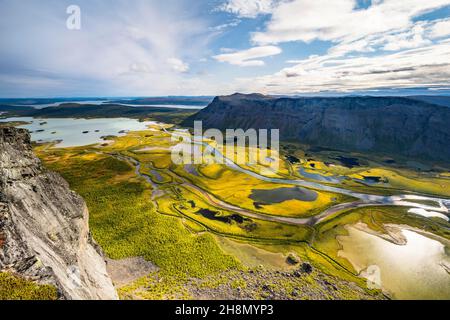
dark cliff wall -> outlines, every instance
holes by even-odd
[[[292,139],[311,145],[353,151],[371,151],[433,160],[446,161],[450,160],[450,148],[448,144],[450,140],[450,108],[435,105],[411,99],[398,97],[354,97],[332,98],[275,98],[259,95],[246,95],[237,94],[230,96],[218,97],[205,109],[184,121],[183,125],[192,126],[194,120],[202,120],[204,128],[217,128],[223,130],[227,128],[280,129],[281,139]]]

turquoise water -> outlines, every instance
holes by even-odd
[[[18,127],[24,128],[30,131],[32,140],[38,142],[62,141],[56,147],[71,147],[87,145],[99,143],[103,141],[100,137],[109,135],[120,136],[125,135],[127,131],[136,131],[146,129],[148,125],[155,124],[151,121],[143,122],[139,122],[138,120],[125,118],[99,119],[74,119],[70,118],[60,119],[39,119],[28,117],[17,117],[13,118],[0,119],[0,122],[4,122],[19,121],[28,122],[30,123]]]

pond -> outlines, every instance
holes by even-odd
[[[361,183],[368,186],[379,185],[389,186],[389,182],[386,178],[374,176],[366,176],[362,178],[364,179],[353,178],[352,180],[356,182]]]
[[[344,166],[350,168],[350,169],[361,165],[358,159],[353,157],[349,157],[339,156],[333,159],[340,161],[339,162]]]
[[[295,200],[311,202],[317,200],[318,195],[315,191],[300,187],[294,187],[292,188],[288,187],[283,188],[269,189],[266,190],[258,189],[251,190],[253,191],[249,198],[258,203],[263,204],[275,204],[284,202],[290,200]]]
[[[335,184],[337,184],[341,182],[345,179],[344,177],[332,176],[327,176],[317,173],[312,173],[305,170],[302,166],[299,170],[300,175],[306,178],[321,182]]]

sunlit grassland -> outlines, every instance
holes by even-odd
[[[94,237],[110,258],[117,259],[135,256],[141,256],[159,266],[162,270],[157,274],[153,274],[118,290],[122,298],[136,297],[149,299],[188,298],[184,285],[189,277],[200,278],[217,274],[226,270],[240,269],[241,265],[217,245],[211,233],[255,241],[264,240],[270,243],[282,243],[284,239],[293,243],[307,236],[310,231],[306,228],[254,220],[258,226],[250,233],[236,224],[229,224],[204,218],[193,212],[181,212],[176,209],[176,203],[187,206],[191,200],[196,201],[196,206],[214,209],[198,196],[180,187],[170,186],[179,190],[158,200],[158,213],[149,200],[151,195],[150,187],[134,174],[134,167],[111,156],[97,153],[93,150],[78,149],[65,152],[58,150],[39,152],[48,167],[61,173],[69,182],[72,188],[84,197],[90,210],[90,227]],[[189,215],[195,218],[190,220]]]
[[[234,162],[239,164],[243,168],[269,177],[278,178],[283,178],[289,176],[289,167],[276,150],[269,149],[265,150],[255,147],[245,146],[247,147],[236,146],[230,151],[230,155],[234,150],[234,155],[230,157],[227,153],[228,149],[226,145],[221,152]]]
[[[289,270],[296,267],[287,263],[286,260],[287,256],[279,250],[272,251],[263,249],[264,244],[254,243],[250,243],[224,237],[216,237],[218,243],[224,251],[236,257],[248,268],[256,268],[262,266],[269,270]]]
[[[291,245],[261,244],[253,244],[257,247],[263,250],[274,253],[280,253],[286,256],[292,253],[299,257],[301,261],[306,261],[322,272],[337,278],[356,283],[359,287],[366,288],[366,279],[360,278],[350,263],[343,263],[339,259],[335,259],[334,255],[327,251],[322,251],[316,248],[316,246],[304,243],[305,244]]]
[[[346,168],[338,170],[335,170],[336,167],[329,167],[319,166],[320,170],[313,170],[309,167],[308,171],[313,173],[316,172],[330,176],[339,175],[347,178],[341,182],[341,186],[351,190],[375,194],[404,194],[406,190],[414,193],[418,193],[450,198],[450,179],[444,174],[419,172],[408,169],[377,167],[359,167],[350,169]],[[364,177],[378,177],[387,182],[379,185],[375,184],[370,186],[352,180],[352,178],[359,179],[364,179]]]

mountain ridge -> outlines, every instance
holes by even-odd
[[[225,130],[229,128],[253,129],[280,129],[281,140],[293,140],[310,145],[359,152],[378,152],[432,160],[447,161],[450,157],[450,149],[447,144],[450,139],[450,128],[447,123],[450,118],[450,108],[436,105],[404,97],[308,97],[300,98],[237,94],[216,97],[209,106],[182,122],[183,126],[192,127],[194,122],[201,120],[205,129],[214,128]]]

